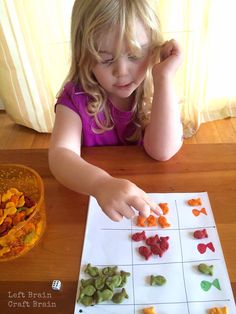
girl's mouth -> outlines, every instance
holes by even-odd
[[[132,83],[127,83],[129,84],[115,84],[114,86],[117,88],[121,89],[125,89],[130,87]]]

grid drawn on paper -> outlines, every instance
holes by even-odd
[[[172,217],[168,220],[172,226],[166,229],[154,228],[144,228],[136,227],[133,220],[124,220],[120,223],[111,222],[101,211],[94,198],[90,199],[85,239],[81,263],[80,279],[84,277],[83,270],[85,265],[89,263],[100,268],[117,265],[120,270],[130,271],[131,275],[125,287],[130,297],[119,305],[109,302],[100,304],[93,307],[86,307],[76,304],[75,313],[89,313],[104,314],[108,313],[141,314],[144,307],[155,306],[157,313],[197,314],[206,313],[206,310],[212,307],[220,307],[227,306],[230,314],[235,312],[235,304],[220,243],[207,193],[172,193],[160,194],[154,193],[149,195],[158,203],[163,202],[168,203]],[[131,234],[145,230],[147,237],[157,234],[169,236],[170,249],[161,257],[152,257],[147,261],[137,254],[137,247],[144,244],[131,241]],[[195,246],[200,242],[191,236],[195,229],[207,229],[209,236],[206,242],[214,239],[215,252],[200,256],[199,253],[193,254],[188,253],[190,247]],[[190,212],[192,208],[188,207],[188,212],[183,205],[189,198],[203,198],[203,205],[207,208],[208,216],[198,220],[193,218]],[[166,287],[153,287],[147,284],[147,279],[151,274],[161,275],[166,272],[167,282]],[[211,288],[209,293],[200,290],[199,285],[201,280],[212,281],[217,275],[220,279],[221,291]],[[216,275],[210,278],[196,272],[196,265],[203,263],[216,265]],[[167,291],[169,281],[171,289]]]

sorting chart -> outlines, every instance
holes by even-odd
[[[168,203],[169,212],[165,216],[170,225],[167,229],[159,226],[137,226],[138,213],[132,220],[124,219],[120,222],[114,222],[105,215],[94,198],[90,197],[86,229],[79,277],[77,299],[80,292],[81,279],[87,279],[88,275],[84,271],[86,265],[90,264],[99,268],[118,266],[118,269],[130,273],[125,287],[128,297],[120,304],[115,304],[111,301],[107,301],[91,306],[85,306],[80,303],[76,302],[74,314],[85,313],[108,314],[142,314],[144,308],[153,307],[157,314],[207,314],[209,309],[227,307],[229,314],[236,313],[235,303],[220,242],[209,199],[206,192],[200,193],[149,193],[150,198],[157,203]],[[147,238],[158,236],[160,238],[168,237],[168,248],[162,256],[153,254],[146,259],[140,252],[140,246],[146,246],[145,240],[137,242],[132,240],[132,236],[144,231]],[[150,276],[163,276],[166,280],[165,285],[150,285]],[[213,274],[199,272],[199,264],[206,264],[213,270]],[[201,205],[190,206],[188,202],[191,199],[201,199]]]

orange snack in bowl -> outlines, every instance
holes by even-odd
[[[15,204],[16,207],[17,205],[19,200],[19,196],[16,194],[15,194],[11,196],[10,201],[11,202]]]
[[[159,224],[162,228],[166,228],[171,226],[168,222],[165,216],[161,216],[158,218],[158,222]]]
[[[44,189],[43,182],[40,176],[32,169],[23,165],[15,164],[0,164],[0,261],[8,261],[24,254],[30,250],[40,239],[44,231],[46,223],[46,219],[44,203]]]
[[[17,224],[25,219],[25,211],[20,211],[22,212],[17,212],[13,217],[13,225],[16,226]]]

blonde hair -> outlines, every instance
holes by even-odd
[[[135,20],[139,19],[142,23],[150,36],[150,47],[154,52],[155,55],[159,57],[159,49],[163,41],[160,29],[160,23],[151,0],[75,0],[72,13],[71,28],[71,64],[69,72],[65,81],[71,81],[80,86],[90,96],[87,108],[88,113],[94,117],[96,124],[98,128],[93,132],[100,133],[112,129],[114,125],[107,106],[107,98],[106,93],[102,87],[97,83],[92,71],[94,64],[100,60],[99,54],[98,39],[105,32],[115,26],[119,25],[119,46],[121,47],[123,40],[126,39],[131,49],[137,51],[141,49],[135,38],[134,30]],[[137,89],[135,93],[135,104],[133,108],[133,120],[137,127],[135,133],[128,139],[135,142],[140,136],[142,130],[149,120],[151,107],[153,89],[152,84],[151,67],[147,72],[146,78]],[[98,117],[99,111],[103,111],[105,117],[105,121],[101,122]]]

